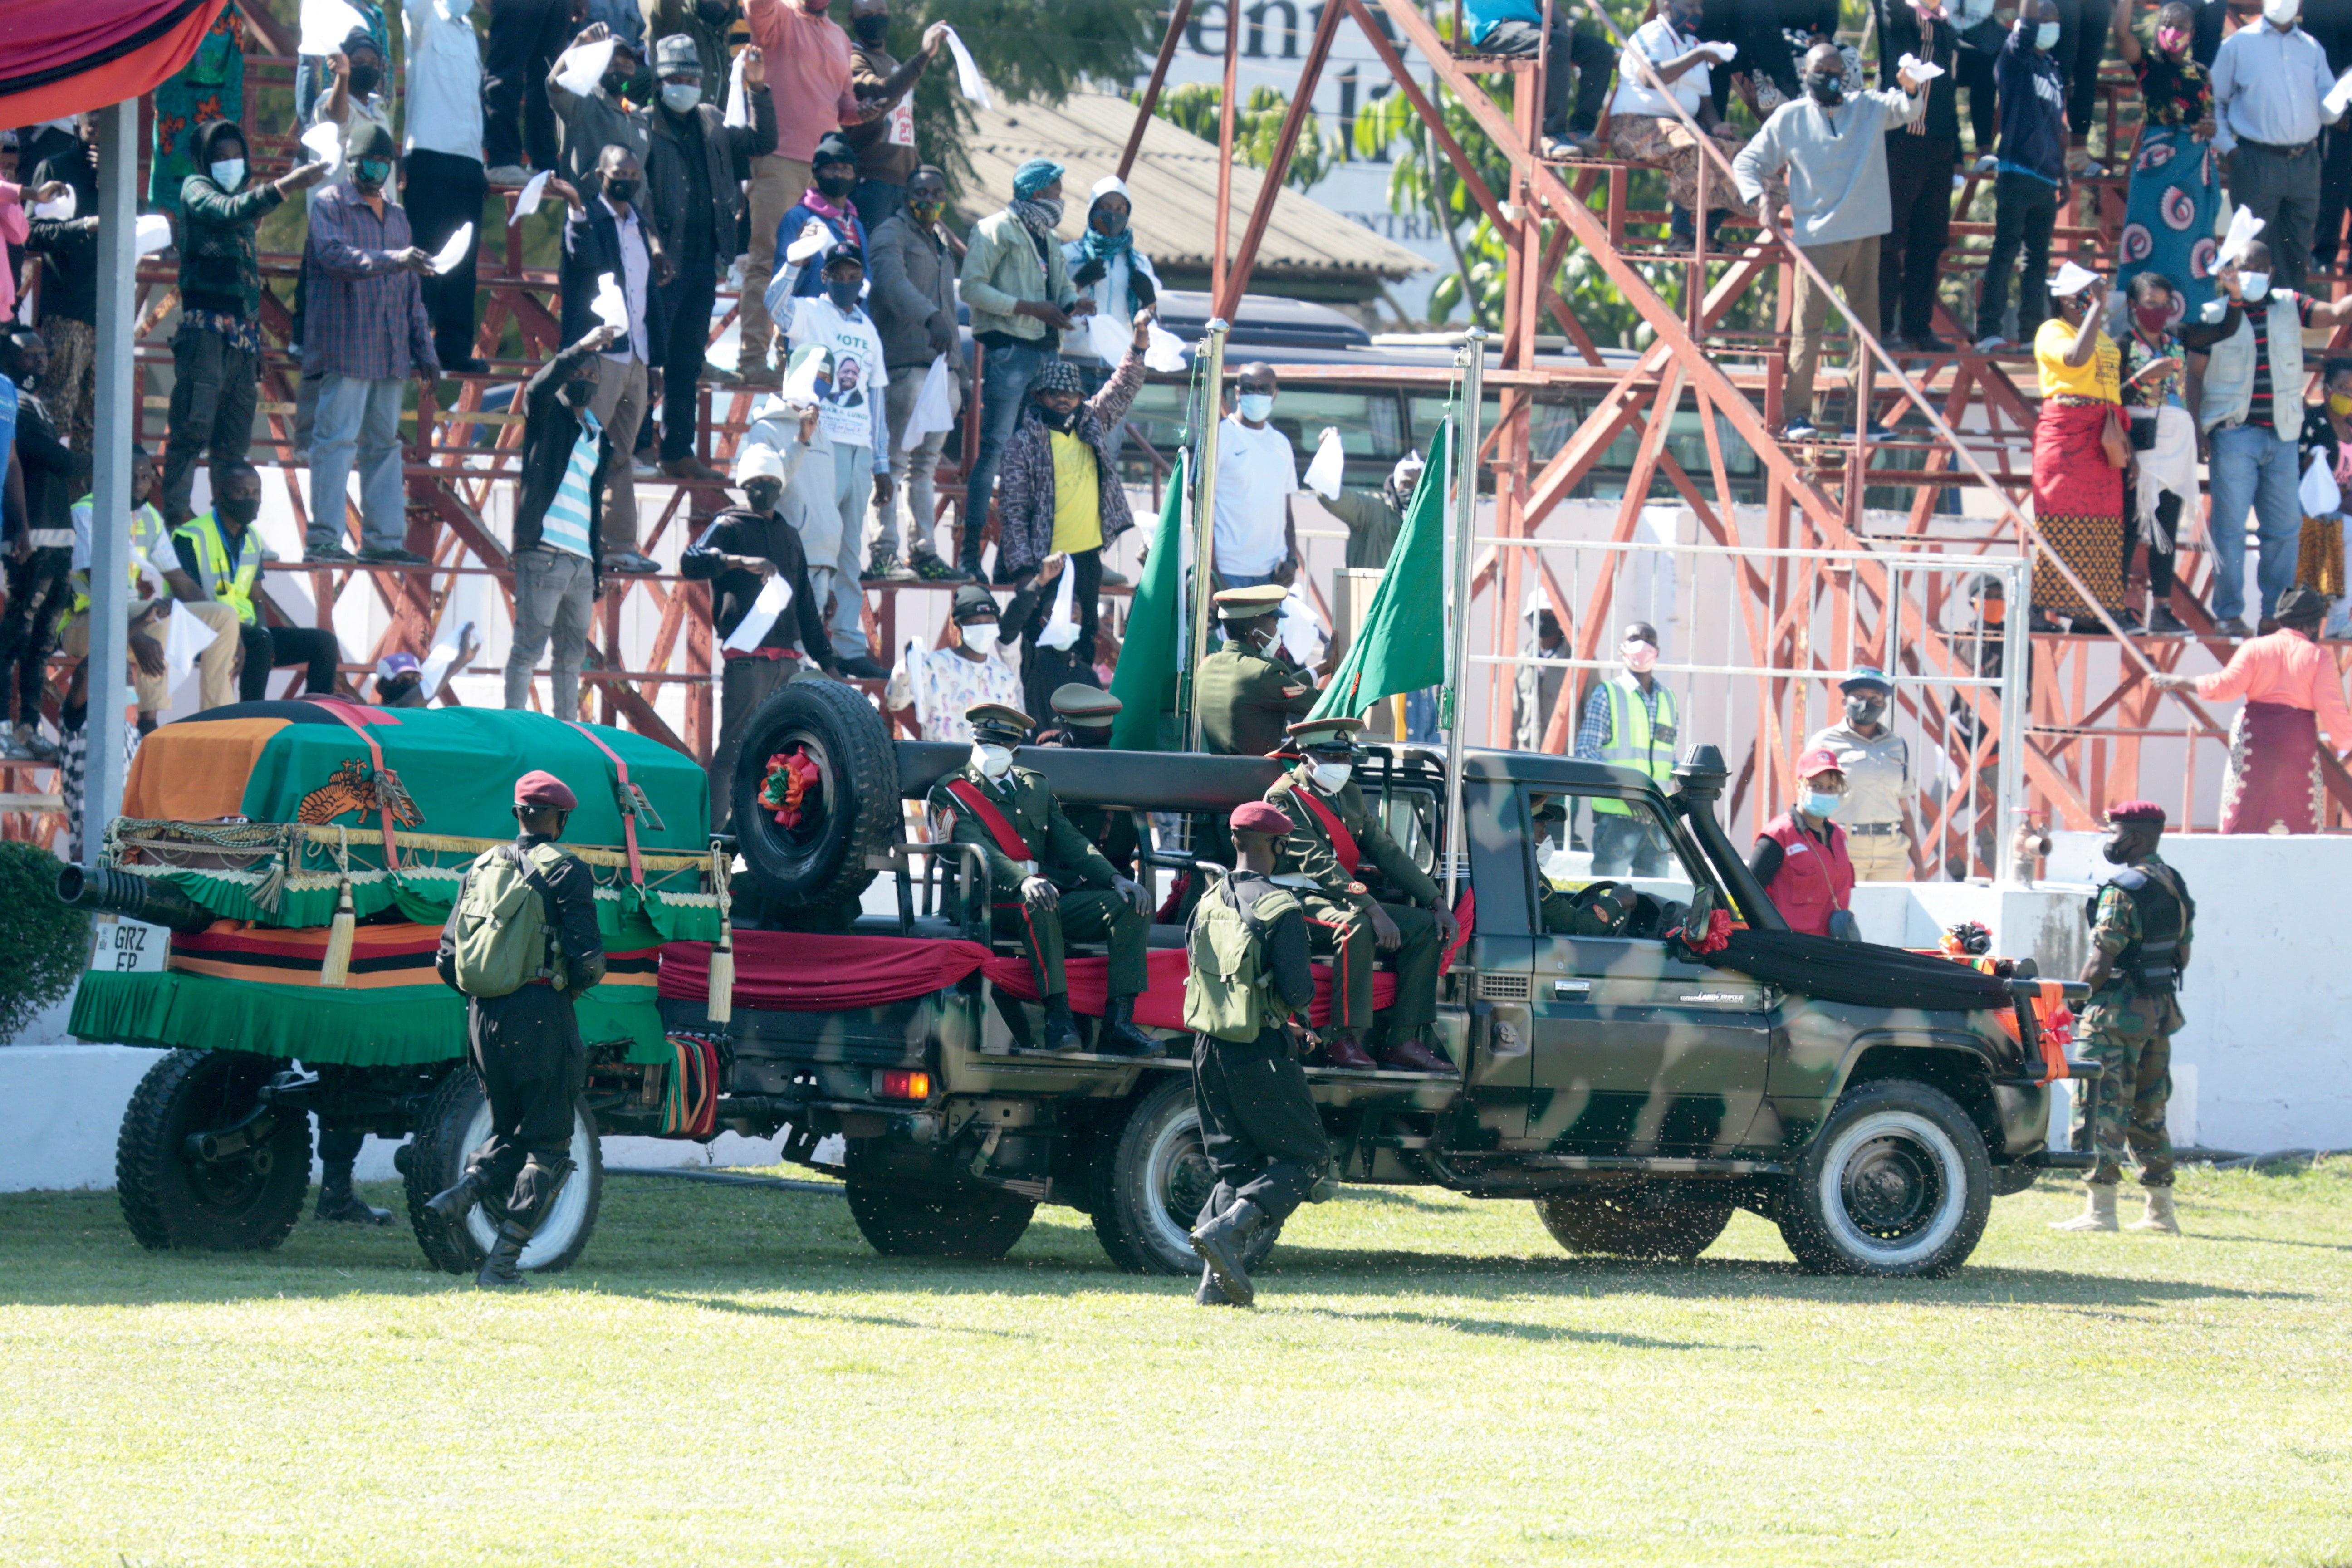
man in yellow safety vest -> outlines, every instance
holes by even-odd
[[[255,602],[264,564],[261,540],[252,527],[260,509],[261,487],[257,470],[241,460],[213,464],[214,508],[173,531],[175,561],[163,571],[176,598],[192,603],[216,602],[228,605],[236,614],[245,658],[239,686],[239,700],[253,701],[265,698],[270,671],[285,666],[307,666],[307,692],[332,693],[339,650],[333,632],[325,629],[265,625]]]
[[[1577,758],[1636,769],[1664,784],[1670,780],[1678,736],[1678,716],[1673,694],[1653,673],[1659,657],[1658,634],[1648,622],[1633,622],[1626,626],[1620,649],[1625,668],[1590,691],[1573,752]],[[1668,876],[1674,860],[1660,825],[1633,804],[1598,798],[1593,803],[1591,874],[1594,878]]]

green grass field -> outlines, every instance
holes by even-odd
[[[1883,1284],[1800,1276],[1771,1229],[1745,1214],[1696,1266],[1633,1267],[1564,1256],[1525,1205],[1362,1189],[1295,1218],[1250,1313],[1195,1310],[1188,1283],[1113,1272],[1081,1216],[1048,1209],[1003,1265],[888,1262],[870,1255],[835,1197],[615,1178],[583,1264],[526,1295],[487,1296],[424,1268],[405,1226],[363,1233],[305,1223],[280,1252],[221,1258],[140,1252],[105,1193],[0,1196],[0,1563],[21,1564],[1454,1563],[2330,1564],[2352,1554],[2352,1160],[2288,1175],[2191,1173],[2181,1186],[2186,1237],[2053,1236],[2044,1226],[2080,1205],[2071,1183],[2000,1201],[1977,1260],[1950,1282]]]

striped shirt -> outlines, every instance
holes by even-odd
[[[541,543],[592,560],[590,527],[591,484],[599,460],[601,425],[592,413],[583,412],[578,416],[582,428],[572,450],[566,471],[542,521]]]

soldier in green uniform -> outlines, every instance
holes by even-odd
[[[1434,881],[1406,855],[1367,807],[1351,777],[1361,720],[1336,716],[1293,724],[1287,731],[1301,759],[1267,791],[1266,801],[1283,809],[1293,826],[1282,847],[1277,872],[1305,879],[1302,899],[1317,949],[1332,954],[1336,967],[1332,1022],[1323,1042],[1328,1066],[1361,1069],[1376,1066],[1361,1047],[1362,1035],[1372,1020],[1372,979],[1377,952],[1393,952],[1397,985],[1387,1043],[1376,1064],[1410,1071],[1451,1072],[1454,1067],[1421,1037],[1434,1017],[1438,959],[1459,928]],[[1360,874],[1366,860],[1412,904],[1383,903],[1373,897]]]
[[[1121,875],[1069,820],[1041,773],[1013,765],[1013,754],[1034,725],[1028,715],[1003,704],[982,703],[967,710],[975,743],[967,767],[934,784],[926,799],[933,839],[982,846],[989,866],[994,930],[1022,943],[1035,973],[1045,1009],[1045,1046],[1054,1051],[1074,1050],[1081,1044],[1070,1010],[1064,968],[1065,938],[1108,939],[1108,1001],[1095,1045],[1101,1053],[1143,1057],[1159,1055],[1160,1043],[1134,1026],[1135,997],[1147,988],[1148,895],[1139,884]]]
[[[1113,724],[1123,705],[1120,699],[1097,687],[1071,681],[1056,689],[1050,700],[1059,724],[1038,734],[1035,745],[1075,749],[1097,749],[1108,747]],[[1134,876],[1139,838],[1132,812],[1089,805],[1073,805],[1063,807],[1070,821],[1104,856],[1121,875]]]
[[[1286,726],[1312,711],[1319,695],[1311,674],[1287,658],[1278,645],[1278,611],[1287,591],[1279,584],[1268,584],[1221,591],[1213,596],[1225,639],[1220,649],[1202,659],[1194,684],[1194,706],[1201,716],[1203,749],[1212,754],[1263,756],[1273,752],[1283,744]]]
[[[2123,868],[2090,902],[2087,910],[2094,952],[2081,977],[2093,990],[2082,1014],[2080,1041],[2085,1056],[2104,1068],[2101,1079],[2078,1087],[2074,1144],[2080,1150],[2086,1133],[2097,1163],[2088,1176],[2086,1212],[2053,1228],[2072,1231],[2116,1231],[2117,1184],[2127,1147],[2140,1165],[2147,1213],[2131,1229],[2179,1233],[2173,1201],[2174,1163],[2164,1116],[2169,1091],[2170,1036],[2185,1022],[2176,994],[2193,936],[2194,902],[2178,871],[2162,862],[2156,852],[2167,816],[2154,802],[2132,801],[2111,807],[2104,856]]]

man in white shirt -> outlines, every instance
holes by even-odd
[[[1242,367],[1237,381],[1237,406],[1219,432],[1213,566],[1222,587],[1248,587],[1273,582],[1278,567],[1298,557],[1289,497],[1299,489],[1297,456],[1290,439],[1269,422],[1278,387],[1273,367],[1260,361]]]
[[[415,245],[436,257],[463,225],[476,229],[453,268],[421,280],[440,363],[446,374],[482,374],[489,368],[475,353],[477,267],[481,237],[479,229],[488,186],[483,159],[482,72],[478,37],[468,16],[473,0],[404,0],[406,63],[405,204]]]
[[[2212,148],[2228,158],[2230,195],[2264,222],[2263,238],[2271,249],[2275,286],[2298,290],[2309,263],[2316,227],[2322,170],[2319,137],[2322,125],[2342,120],[2341,111],[2331,115],[2324,100],[2336,83],[2325,47],[2298,26],[2302,0],[2264,0],[2262,24],[2243,26],[2222,41],[2212,65],[2211,82],[2217,125]]]
[[[1000,641],[1000,609],[988,588],[969,583],[954,590],[951,613],[957,637],[955,643],[923,653],[910,641],[891,675],[883,703],[890,712],[913,711],[922,740],[969,744],[972,737],[967,710],[991,702],[1015,708],[1024,688],[1018,665]]]
[[[785,395],[797,396],[814,370],[813,394],[820,413],[820,441],[793,477],[791,491],[815,595],[833,597],[832,640],[844,674],[853,679],[884,679],[888,672],[871,658],[861,616],[863,595],[860,584],[866,496],[886,510],[893,499],[883,405],[888,379],[880,332],[859,302],[865,285],[864,255],[855,244],[835,243],[823,259],[824,294],[802,297],[771,287],[767,302],[774,321],[786,337]],[[783,400],[770,397],[755,411],[754,439],[760,418],[782,417]]]
[[[1671,214],[1669,251],[1689,250],[1694,246],[1700,167],[1706,155],[1699,141],[1674,112],[1679,106],[1723,144],[1727,156],[1744,143],[1737,130],[1722,121],[1714,102],[1708,61],[1727,62],[1738,51],[1730,43],[1700,43],[1701,0],[1675,0],[1633,32],[1619,58],[1617,89],[1610,108],[1612,153],[1629,162],[1662,165],[1668,174]],[[1737,185],[1718,171],[1708,182],[1706,205],[1710,239],[1722,215],[1738,205]]]

